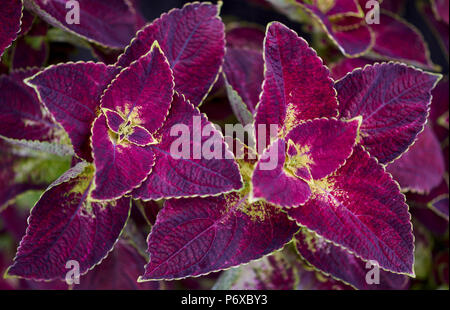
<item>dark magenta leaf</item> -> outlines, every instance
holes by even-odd
[[[23,10],[23,15],[22,15],[20,31],[19,36],[22,36],[27,34],[31,29],[33,25],[33,23],[35,19],[35,15],[30,12],[27,10]]]
[[[303,121],[314,118],[323,117],[335,117],[337,113],[337,102],[333,85],[328,69],[324,65],[314,50],[309,47],[306,41],[301,38],[293,31],[278,22],[269,24],[266,35],[264,56],[266,69],[265,76],[261,98],[257,108],[257,113],[255,119],[255,125],[263,124],[268,125],[277,124],[279,135],[284,136],[293,128]],[[270,144],[269,136],[266,136],[266,145]]]
[[[158,215],[156,223],[148,239],[149,245],[150,262],[145,269],[145,273],[139,280],[172,279],[202,275],[210,272],[228,268],[252,261],[283,247],[285,243],[289,242],[298,228],[287,216],[276,207],[262,202],[252,204],[247,201],[248,196],[237,193],[231,193],[217,197],[203,198],[173,199],[166,201],[165,206]]]
[[[337,46],[344,55],[350,57],[356,57],[367,53],[373,45],[373,35],[369,27],[363,23],[360,17],[352,18],[349,26],[349,19],[345,19],[345,24],[339,24],[340,28],[345,30],[336,29],[331,21],[329,16],[322,12],[318,6],[314,4],[310,4],[303,0],[296,0],[297,4],[300,6],[317,21],[333,43]],[[358,23],[361,25],[355,27],[353,26]]]
[[[124,122],[126,122],[125,118],[120,114],[119,113],[109,109],[104,108],[102,111],[106,119],[109,130],[113,131],[115,133],[119,133],[119,130],[121,126]]]
[[[431,0],[433,10],[437,19],[441,20],[447,24],[449,24],[449,1],[447,0]]]
[[[409,281],[407,276],[393,273],[379,269],[379,283],[375,283],[367,282],[368,272],[377,267],[360,259],[346,250],[329,242],[313,233],[303,229],[295,236],[295,241],[296,247],[301,256],[316,268],[327,275],[331,275],[332,277],[352,286],[358,289],[367,290],[392,290],[407,289]],[[369,280],[377,280],[372,278],[369,273]]]
[[[175,93],[169,114],[163,126],[155,136],[159,143],[148,147],[156,154],[156,162],[152,172],[142,185],[131,193],[133,197],[148,200],[155,200],[163,198],[203,196],[214,195],[242,188],[241,175],[232,153],[228,149],[224,142],[222,134],[192,105],[181,95]],[[205,154],[208,145],[213,145],[214,151],[220,158],[213,156],[209,159]],[[181,144],[182,152],[181,156],[174,156],[172,148],[176,144],[178,152]],[[181,132],[175,131],[175,135],[171,135],[172,129],[182,126],[185,130]],[[209,129],[213,131],[209,135],[196,136]]]
[[[359,5],[358,1],[354,0],[334,0],[327,3],[332,3],[331,4],[331,6],[327,7],[324,8],[326,12],[325,12],[329,17],[334,18],[338,18],[346,16],[352,16],[361,17],[363,16],[363,12],[360,6]],[[326,4],[327,2],[326,0],[324,3]]]
[[[270,203],[287,208],[292,207],[296,207],[303,204],[309,199],[311,192],[309,185],[306,181],[293,175],[285,169],[286,153],[286,145],[285,141],[280,139],[274,142],[262,155],[253,173],[252,180],[253,198],[263,198]],[[276,162],[272,164],[273,156],[276,156]],[[276,164],[274,168],[272,166]]]
[[[27,231],[19,246],[13,265],[8,269],[8,275],[15,276],[36,280],[64,280],[67,272],[66,263],[71,260],[77,261],[80,266],[80,273],[83,274],[100,262],[114,246],[127,220],[131,204],[129,198],[123,198],[119,200],[99,203],[92,201],[89,194],[92,188],[93,170],[91,166],[81,162],[52,184],[32,210]]]
[[[387,166],[387,171],[392,174],[395,180],[398,181],[403,190],[408,190],[421,193],[427,193],[440,184],[443,179],[445,171],[445,167],[444,158],[442,153],[440,144],[432,130],[429,126],[425,126],[424,131],[420,133],[416,141],[407,152],[402,155],[399,159]]]
[[[119,198],[128,193],[141,184],[150,173],[155,163],[155,154],[152,148],[149,146],[142,147],[132,143],[109,130],[106,120],[106,117],[102,114],[95,120],[92,131],[92,137],[91,137],[95,170],[95,176],[94,189],[92,192],[92,198],[99,200],[110,200]]]
[[[431,127],[436,136],[441,143],[445,142],[449,135],[449,125],[448,121],[449,109],[449,86],[450,86],[448,77],[444,77],[437,85],[432,92],[432,100],[430,114],[428,119],[428,123]]]
[[[297,207],[304,204],[312,194],[308,182],[321,179],[327,176],[338,169],[352,153],[356,140],[359,124],[358,120],[344,122],[334,119],[316,119],[302,124],[291,130],[284,140],[279,140],[271,145],[264,153],[258,163],[252,176],[253,194],[255,198],[263,198],[267,201],[283,207]]]
[[[394,14],[387,12],[382,12],[380,15],[380,22],[378,25],[377,23],[370,25],[370,30],[374,33],[375,41],[372,52],[379,55],[385,59],[393,59],[418,65],[430,69],[435,68],[430,58],[430,53],[427,44],[419,31],[413,26]],[[409,42],[407,44],[398,44],[399,41]]]
[[[435,14],[434,14],[430,4],[426,2],[419,2],[418,5],[420,12],[424,17],[427,22],[428,26],[430,27],[438,41],[440,46],[442,50],[445,53],[447,60],[449,56],[449,47],[450,41],[449,34],[449,27],[447,23],[436,18]]]
[[[111,0],[107,3],[101,0],[78,0],[79,6],[79,23],[68,23],[65,17],[75,8],[66,9],[66,1],[52,0],[26,0],[26,6],[44,20],[54,26],[65,30],[82,37],[91,42],[114,48],[124,48],[130,41],[138,29],[138,18],[132,4],[125,0]]]
[[[148,252],[151,258],[149,263],[146,267],[145,273],[139,280],[172,279],[182,278],[190,276],[197,276],[243,264],[262,257],[282,247],[290,240],[298,229],[294,221],[288,219],[287,215],[276,206],[260,201],[252,202],[250,196],[250,180],[255,160],[244,157],[238,161],[245,185],[239,192],[234,192],[214,197],[204,198],[172,199],[166,200],[164,208],[158,213],[157,220],[148,239]],[[235,139],[235,141],[248,157],[251,150]]]
[[[340,117],[344,119],[350,119],[362,115],[362,122],[360,130],[360,143],[375,157],[383,164],[391,162],[397,158],[410,147],[415,140],[418,133],[422,131],[427,117],[431,99],[431,91],[440,79],[439,75],[424,72],[405,65],[394,63],[382,63],[355,70],[340,80],[336,82],[335,86],[338,94]]]
[[[417,206],[411,210],[412,215],[414,219],[415,219],[427,229],[435,235],[438,236],[444,236],[448,230],[449,225],[449,221],[444,217],[431,208],[426,206]]]
[[[362,58],[343,58],[339,61],[330,65],[331,76],[334,80],[338,80],[343,78],[346,74],[351,72],[355,69],[358,68],[362,68],[366,66],[366,65],[370,65],[374,63],[375,62],[365,58],[360,57]]]
[[[447,194],[443,194],[445,195],[441,195],[436,198],[431,202],[430,202],[429,206],[434,212],[448,221],[449,221],[449,195]]]
[[[288,209],[288,214],[300,224],[315,232],[322,237],[334,243],[347,249],[364,260],[375,260],[381,268],[398,273],[413,275],[413,251],[414,247],[411,221],[404,195],[400,193],[399,187],[381,165],[359,146],[356,146],[353,153],[344,166],[328,177],[311,184],[312,196],[304,205],[298,208]]]
[[[58,138],[58,132],[61,132],[61,128],[55,123],[50,115],[45,111],[33,89],[25,84],[23,80],[37,73],[40,69],[29,69],[12,72],[10,75],[0,75],[0,91],[2,95],[0,98],[0,136],[12,139],[21,140],[29,140],[45,142],[51,142]]]
[[[27,35],[17,38],[12,56],[12,68],[14,69],[38,67],[43,67],[46,62],[49,55],[49,45],[46,40],[46,36],[48,27],[46,23],[40,21],[33,24],[32,28],[28,30]]]
[[[22,8],[23,10],[22,0],[9,0],[2,4],[2,9],[0,12],[0,59],[7,47],[9,47],[16,38],[21,28]]]
[[[90,161],[92,160],[91,149],[89,142],[92,124],[96,117],[99,106],[100,98],[107,86],[118,72],[116,68],[99,63],[70,63],[51,66],[27,81],[27,84],[34,87],[46,108],[51,112],[57,122],[59,122],[69,135],[76,154],[81,158]]]
[[[251,50],[262,51],[263,49],[263,43],[265,35],[264,29],[259,28],[259,26],[236,23],[227,24],[226,41],[227,48],[242,48]]]
[[[173,78],[169,63],[167,61],[157,42],[155,42],[152,46],[149,52],[120,72],[105,92],[101,99],[101,108],[108,109],[120,114],[124,121],[124,131],[137,125],[141,126],[148,130],[152,134],[160,128],[166,119],[173,96]],[[109,114],[105,114],[109,121]],[[109,129],[114,130],[116,126],[114,123],[114,128]],[[131,125],[127,125],[130,121]]]
[[[423,193],[418,193],[410,192],[406,193],[407,198],[409,201],[413,201],[417,206],[425,206],[438,197],[444,195],[448,195],[449,193],[449,186],[447,180],[444,178],[440,184],[436,187],[431,190],[430,193],[425,194]]]
[[[77,290],[155,290],[159,289],[159,283],[155,282],[137,283],[137,279],[144,271],[144,267],[147,262],[144,256],[138,252],[134,246],[124,240],[119,240],[112,251],[108,255],[100,264],[90,271],[84,276],[80,278],[80,284],[73,287]]]
[[[301,177],[297,172],[299,168],[304,171],[305,167],[313,179],[317,180],[325,177],[338,169],[352,153],[358,133],[359,125],[359,119],[344,122],[334,119],[315,119],[317,120],[308,121],[294,128],[285,138],[288,144],[286,168],[290,169],[294,175]]]
[[[259,98],[264,77],[264,63],[262,53],[259,51],[241,48],[227,48],[223,70],[226,78],[228,97],[233,110],[239,121],[245,125],[253,122],[253,118]]]
[[[13,56],[12,68],[16,69],[25,68],[39,67],[43,67],[47,60],[49,53],[49,48],[48,44],[43,37],[36,37],[26,36],[18,39],[15,44]]]
[[[223,78],[228,97],[229,102],[234,113],[240,122],[245,125],[253,123],[253,118],[259,98],[264,77],[264,62],[262,52],[265,32],[256,26],[248,26],[237,24],[231,24],[226,34],[227,48],[223,69],[224,74]]]
[[[188,100],[196,106],[201,104],[216,80],[225,55],[224,26],[219,16],[220,6],[209,3],[196,3],[186,5],[181,9],[175,9],[157,19],[138,33],[136,37],[118,60],[117,65],[125,68],[148,52],[154,41],[158,41],[173,70],[175,81],[175,90],[185,95]]]
[[[94,43],[90,44],[92,55],[101,62],[102,62],[108,65],[113,65],[117,62],[118,58],[123,52],[123,50],[119,50],[115,49],[107,48]]]
[[[398,14],[404,13],[405,8],[407,0],[383,0],[381,3],[381,8],[390,12],[392,12]],[[360,2],[361,6],[362,4],[361,2],[368,2],[365,0]]]
[[[155,140],[155,139],[151,133],[144,128],[140,126],[134,126],[133,128],[133,132],[129,134],[127,138],[129,142],[130,142],[139,146],[145,146],[155,144],[159,142]]]

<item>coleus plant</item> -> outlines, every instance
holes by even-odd
[[[264,153],[250,174],[247,167],[241,169],[245,180],[252,176],[252,182],[247,181],[251,191],[244,186],[240,199],[235,198],[244,210],[257,208],[261,224],[267,219],[268,204],[264,209],[258,206],[263,202],[287,207],[288,220],[304,226],[366,260],[376,260],[382,268],[399,273],[413,274],[413,239],[408,208],[397,184],[378,162],[363,147],[370,150],[371,141],[381,132],[386,139],[381,150],[372,150],[380,162],[388,162],[404,152],[423,128],[431,97],[430,92],[440,77],[399,64],[379,64],[354,73],[336,84],[336,90],[328,72],[312,49],[293,32],[280,24],[274,23],[268,27],[265,42],[265,54],[266,69],[262,95],[256,113],[255,122],[269,124],[278,123],[280,139],[275,141],[279,161],[275,170],[259,171],[257,166],[266,159]],[[150,236],[150,257],[158,257],[157,265],[151,264],[146,268],[153,278],[176,278],[191,275],[197,275],[230,266],[231,261],[222,266],[203,267],[202,260],[211,261],[210,255],[217,255],[214,245],[206,248],[201,260],[191,261],[187,270],[172,262],[186,261],[189,248],[175,246],[171,252],[162,252],[158,246],[162,241],[175,244],[176,236],[186,236],[180,231],[173,236],[162,233],[176,224],[179,230],[181,226],[179,212],[184,212],[189,222],[193,220],[192,210],[183,206],[182,199],[174,203],[169,201],[161,212]],[[201,245],[209,243],[207,233],[218,234],[214,241],[222,240],[221,224],[223,219],[219,218],[204,230],[186,240],[182,244],[195,244],[196,253]],[[379,118],[385,115],[398,116],[392,111],[400,103],[423,111],[405,123]],[[354,91],[353,96],[341,97],[340,106],[334,92],[344,96],[341,85],[349,86],[344,90]],[[398,86],[397,81],[405,88],[398,92],[389,92],[387,86]],[[403,139],[396,139],[400,131],[410,134]],[[199,201],[185,201],[186,205],[200,205]],[[386,76],[385,71],[393,78],[388,82],[380,78]],[[227,205],[231,199],[225,194],[223,204]],[[416,87],[419,80],[426,87]],[[411,131],[401,131],[402,127],[411,128]],[[326,151],[328,144],[335,152]],[[362,89],[371,89],[370,96]],[[340,145],[338,151],[332,145]],[[261,230],[260,235],[269,233]],[[157,239],[153,246],[152,237]],[[270,146],[265,153],[271,153]],[[352,83],[360,83],[359,88]],[[343,120],[332,119],[339,116]],[[392,135],[389,140],[388,129]],[[393,217],[385,218],[388,213]],[[246,251],[253,247],[249,244]],[[204,199],[206,205],[210,199]]]
[[[377,1],[359,0],[337,0],[333,1],[315,0],[267,0],[293,20],[302,22],[308,19],[308,14],[311,18],[311,23],[317,25],[335,45],[345,56],[352,57],[367,56],[379,60],[393,59],[430,69],[435,67],[431,60],[428,46],[420,32],[412,25],[401,18],[397,13],[402,5],[402,1],[394,0]],[[395,44],[397,41],[409,42],[409,45]]]
[[[386,170],[386,165],[395,161],[412,146],[425,124],[431,100],[431,91],[439,80],[439,75],[428,73],[400,63],[379,63],[355,70],[336,82],[313,49],[293,31],[278,22],[269,24],[265,33],[263,44],[239,41],[239,36],[228,31],[226,51],[224,26],[219,16],[220,4],[194,3],[171,11],[143,28],[113,65],[90,62],[67,63],[51,66],[43,70],[25,70],[10,76],[3,83],[15,86],[34,107],[32,115],[38,114],[38,122],[30,122],[19,132],[6,125],[0,134],[11,139],[46,142],[65,139],[62,130],[66,132],[76,158],[71,168],[48,188],[32,210],[27,231],[7,275],[37,280],[65,279],[67,261],[77,260],[83,274],[101,262],[114,247],[128,219],[132,199],[151,201],[164,199],[164,206],[158,214],[148,240],[149,261],[138,281],[169,280],[198,276],[248,263],[281,249],[292,240],[299,254],[318,270],[356,288],[368,288],[361,278],[365,262],[370,261],[381,267],[387,288],[400,288],[408,275],[413,277],[414,245],[410,214],[399,186]],[[275,136],[255,131],[256,140],[269,147],[255,150],[239,141],[224,138],[198,109],[219,76],[225,58],[223,73],[229,96],[236,95],[234,110],[242,111],[240,121],[256,125],[276,125],[278,129]],[[190,158],[173,158],[170,148],[178,139],[170,133],[180,123],[194,132],[196,126],[210,134],[198,140],[189,134],[183,138],[193,151]],[[115,48],[125,46],[126,37],[114,43],[102,34],[86,32],[82,29],[69,29],[99,44]],[[36,14],[44,10],[51,23],[58,25],[56,1],[45,7],[38,1],[30,1]],[[205,142],[221,151],[220,159],[194,156],[194,149]],[[250,75],[241,73],[236,61],[243,56],[257,68],[248,85],[241,85]],[[244,151],[245,157],[233,159],[231,149]],[[262,166],[276,158],[274,168],[266,171]],[[259,31],[247,29],[243,36],[252,37]],[[339,264],[353,266],[343,272]],[[285,284],[295,283],[289,275]],[[14,134],[32,135],[15,138]]]

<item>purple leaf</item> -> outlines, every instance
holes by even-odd
[[[260,202],[252,204],[248,202],[247,197],[237,193],[230,193],[219,197],[180,199],[174,199],[166,201],[165,206],[158,215],[156,223],[149,237],[149,247],[150,261],[145,269],[145,273],[139,280],[174,279],[205,274],[243,264],[262,257],[284,246],[298,229],[295,223],[289,220],[286,215],[274,206]]]
[[[278,125],[279,135],[284,136],[293,128],[301,122],[309,119],[321,117],[335,117],[337,113],[337,102],[332,80],[329,76],[329,72],[313,49],[309,47],[306,41],[298,37],[296,33],[278,22],[274,22],[268,26],[265,43],[264,57],[266,68],[262,94],[255,119],[255,125],[263,124],[267,125],[272,124]],[[266,137],[266,146],[271,141]]]
[[[232,24],[227,26],[226,41],[227,48],[232,48],[245,49],[259,51],[263,51],[263,43],[265,35],[264,29],[263,31],[257,26],[236,24]]]
[[[313,180],[317,180],[327,176],[339,168],[351,154],[356,141],[359,127],[359,119],[344,122],[334,119],[318,119],[309,121],[294,128],[285,138],[288,143],[288,150],[287,155],[289,161],[286,166],[291,169],[294,175],[298,175],[296,169],[307,169]]]
[[[425,126],[424,131],[420,133],[416,141],[406,153],[400,158],[387,167],[387,171],[392,174],[395,180],[399,182],[400,186],[405,190],[409,190],[414,192],[427,193],[440,184],[444,176],[445,168],[444,158],[442,153],[440,144],[432,130],[429,126]]]
[[[27,10],[23,10],[23,15],[22,15],[20,31],[19,36],[23,36],[27,34],[31,29],[33,25],[33,23],[35,19],[35,15],[30,12]]]
[[[27,81],[28,84],[34,87],[45,106],[68,133],[75,151],[79,157],[89,161],[92,161],[91,149],[89,143],[89,138],[91,134],[91,126],[97,115],[100,98],[108,84],[118,72],[116,68],[99,63],[76,63],[62,64],[55,66],[51,66]]]
[[[238,167],[231,153],[226,147],[221,133],[217,131],[205,117],[181,95],[175,93],[169,114],[166,121],[161,129],[154,137],[161,143],[148,147],[156,154],[156,163],[150,175],[140,187],[132,192],[133,197],[146,200],[153,199],[214,195],[242,188],[242,184]],[[220,155],[221,160],[214,155],[210,160],[204,155],[207,145],[214,145],[214,154]],[[171,149],[181,141],[182,151],[180,156],[174,156],[173,149]],[[178,136],[179,132],[171,136],[171,130],[177,126],[181,126],[187,131]],[[212,129],[212,134],[200,136],[201,132],[210,131],[206,129]]]
[[[449,1],[447,0],[431,0],[433,10],[435,14],[437,20],[441,20],[447,24],[449,24]]]
[[[51,0],[26,0],[25,5],[44,20],[54,26],[65,30],[82,37],[91,42],[114,48],[124,48],[130,41],[138,29],[138,17],[134,9],[130,3],[124,0],[111,0],[107,3],[101,0],[78,0],[79,14],[79,22],[74,16],[76,7],[70,6],[66,8],[67,1]],[[73,17],[73,21],[68,22]]]
[[[107,121],[108,128],[115,133],[119,133],[119,130],[122,124],[126,121],[122,115],[115,111],[104,108],[102,111]]]
[[[449,223],[447,219],[441,214],[437,213],[435,209],[425,206],[419,206],[414,207],[411,211],[413,218],[415,219],[427,229],[435,235],[442,237],[447,233],[449,227]]]
[[[101,107],[107,109],[114,111],[120,114],[124,121],[124,131],[129,127],[138,125],[143,127],[152,133],[158,130],[162,125],[167,116],[173,95],[173,78],[169,63],[167,61],[157,42],[155,42],[152,46],[149,52],[123,70],[114,80],[105,92],[101,100]],[[116,128],[110,128],[112,131]],[[105,115],[109,119],[108,114]]]
[[[19,32],[21,27],[22,9],[22,0],[9,0],[2,4],[2,8],[0,12],[0,59],[5,50],[9,47],[16,38]]]
[[[304,229],[303,229],[295,236],[296,247],[301,256],[305,259],[312,265],[327,275],[331,275],[332,277],[352,286],[358,289],[369,290],[392,290],[407,289],[409,281],[407,276],[393,273],[379,269],[379,278],[374,277],[372,278],[369,272],[377,267],[368,262],[363,261],[349,252]],[[368,283],[367,280],[379,280],[379,283]]]
[[[340,115],[341,119],[350,119],[362,115],[362,123],[360,131],[361,144],[375,157],[383,164],[391,162],[400,156],[415,141],[417,134],[421,132],[425,123],[431,99],[431,91],[440,79],[439,75],[424,72],[401,64],[391,63],[382,63],[355,70],[339,81],[335,85],[338,95]]]
[[[31,140],[45,142],[52,142],[57,136],[57,131],[61,131],[59,127],[45,111],[33,89],[24,84],[23,80],[37,73],[40,69],[29,69],[21,71],[15,71],[8,75],[0,75],[0,91],[2,95],[0,98],[0,135],[10,139],[25,140]]]
[[[363,16],[363,12],[360,6],[359,5],[357,0],[333,0],[333,5],[330,9],[325,12],[329,17],[334,18],[340,18],[346,16],[350,16],[361,17]]]
[[[337,62],[330,65],[331,76],[334,80],[338,80],[343,78],[346,74],[351,72],[355,69],[358,68],[362,68],[366,66],[366,65],[370,65],[374,63],[375,62],[365,58],[342,58],[341,60]]]
[[[429,27],[438,41],[441,48],[447,59],[448,59],[449,55],[449,46],[450,42],[449,33],[449,26],[444,22],[437,19],[436,18],[431,7],[430,3],[424,2],[419,2],[417,6],[418,6],[419,12],[423,15],[426,22]]]
[[[427,45],[421,33],[412,25],[403,20],[399,17],[389,12],[384,12],[380,14],[380,23],[370,25],[370,28],[374,34],[375,38],[375,43],[372,50],[372,52],[388,59],[393,59],[418,65],[432,70],[434,66],[430,58],[430,53]],[[408,42],[408,44],[398,44],[398,42]]]
[[[449,198],[448,194],[444,195],[439,196],[432,201],[429,205],[429,206],[434,212],[448,221],[449,221]]]
[[[312,197],[301,207],[288,210],[288,214],[301,225],[315,232],[326,239],[349,250],[364,260],[375,260],[381,268],[398,273],[413,275],[413,251],[414,247],[411,222],[408,207],[405,203],[405,197],[401,194],[398,186],[380,164],[359,146],[356,146],[353,153],[344,166],[327,178],[314,182],[312,186]]]
[[[345,31],[342,31],[335,29],[328,16],[322,12],[316,5],[308,4],[303,0],[296,0],[299,5],[314,18],[320,25],[331,40],[340,50],[345,56],[356,57],[364,54],[369,51],[373,44],[373,35],[369,27],[363,23],[361,23],[361,18],[358,17],[354,18],[350,18],[351,22],[351,25],[347,25],[349,19],[345,19],[345,24],[340,24],[340,28],[345,29]],[[358,27],[353,27],[354,21],[355,18],[361,25]]]
[[[80,266],[80,273],[83,274],[100,262],[105,257],[115,244],[127,220],[131,204],[129,198],[123,198],[119,200],[101,203],[92,201],[89,194],[92,186],[92,167],[82,162],[67,172],[59,179],[52,184],[32,210],[27,231],[19,246],[13,265],[8,269],[8,275],[15,276],[36,280],[64,280],[67,272],[66,263],[71,260],[77,261]]]
[[[45,37],[46,36],[48,27],[46,23],[40,21],[34,24],[31,29],[28,30],[26,36],[22,36],[16,41],[13,54],[12,55],[12,68],[14,69],[38,67],[43,67],[46,62],[49,55],[49,45]]]
[[[48,44],[43,37],[30,37],[28,36],[19,38],[16,42],[13,55],[12,68],[16,69],[25,68],[39,67],[43,67],[47,60],[49,53],[49,48]],[[33,40],[37,44],[34,46],[27,42]]]
[[[129,142],[130,142],[139,146],[144,146],[151,145],[157,143],[158,143],[155,139],[151,133],[144,128],[140,126],[134,126],[133,128],[133,132],[129,134],[127,138]]]
[[[289,172],[285,170],[286,150],[286,146],[284,140],[277,140],[270,146],[262,156],[256,167],[252,177],[253,195],[256,198],[262,198],[271,203],[287,208],[292,207],[296,207],[305,203],[311,195],[310,187],[306,181],[293,175]],[[272,169],[272,164],[273,156],[276,156],[276,166]]]
[[[266,150],[258,163],[252,176],[253,194],[255,198],[263,198],[267,201],[283,207],[297,207],[304,204],[311,195],[310,187],[307,182],[322,179],[338,169],[352,153],[356,140],[359,125],[358,120],[344,122],[334,119],[317,119],[312,121],[308,121],[294,128],[286,137],[286,142],[279,140]]]
[[[449,135],[449,125],[448,121],[449,109],[449,81],[448,77],[444,77],[437,85],[432,92],[432,100],[430,114],[428,119],[428,123],[431,127],[436,136],[441,143],[445,142]]]
[[[101,62],[102,62],[108,65],[113,65],[117,62],[118,58],[123,52],[123,50],[119,50],[115,49],[107,48],[100,46],[94,43],[91,43],[90,46],[92,50],[91,51],[93,56]]]
[[[264,63],[262,53],[258,51],[240,48],[227,48],[223,70],[226,78],[228,97],[231,105],[235,114],[240,122],[245,125],[252,122],[261,91],[262,84],[264,77]],[[232,95],[235,91],[239,99]],[[245,113],[245,112],[250,113],[250,118]]]
[[[95,170],[95,187],[92,193],[93,198],[99,200],[110,200],[118,198],[130,192],[141,184],[150,173],[155,163],[155,154],[150,146],[142,147],[132,143],[116,134],[110,131],[107,124],[105,115],[101,115],[95,120],[92,131],[92,145]]]
[[[74,289],[81,290],[134,290],[138,289],[143,290],[156,290],[160,287],[158,282],[137,283],[138,277],[143,273],[146,260],[130,243],[120,240],[115,246],[113,251],[97,266],[80,279],[80,285],[75,285]]]
[[[223,69],[223,78],[231,108],[241,124],[247,125],[253,123],[253,118],[259,98],[264,77],[264,62],[262,54],[265,33],[259,28],[251,26],[242,26],[238,24],[231,24],[226,34],[227,48]]]
[[[220,5],[213,5],[209,3],[194,3],[185,5],[182,9],[175,9],[157,19],[138,33],[136,37],[118,60],[117,66],[126,67],[149,51],[155,40],[159,42],[161,48],[168,60],[173,71],[175,80],[175,90],[185,95],[189,101],[197,107],[206,96],[216,80],[224,58],[224,26],[219,16]]]
[[[400,14],[404,13],[405,8],[407,0],[383,0],[381,3],[381,7],[385,10],[398,14]],[[365,0],[361,2],[368,2]]]

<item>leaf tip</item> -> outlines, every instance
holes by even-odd
[[[356,121],[358,122],[357,129],[358,133],[360,130],[360,128],[363,122],[363,116],[361,115],[359,115],[355,117],[348,120],[343,120],[349,123],[356,122]]]
[[[217,16],[219,16],[222,8],[223,6],[223,2],[222,0],[218,0],[217,3]]]
[[[158,49],[161,54],[164,54],[158,41],[156,40],[155,40],[152,45],[150,49],[150,53],[153,53],[155,49]]]
[[[15,278],[15,276],[10,274],[11,273],[9,273],[12,266],[8,267],[5,271],[3,275],[3,279],[11,279]]]

